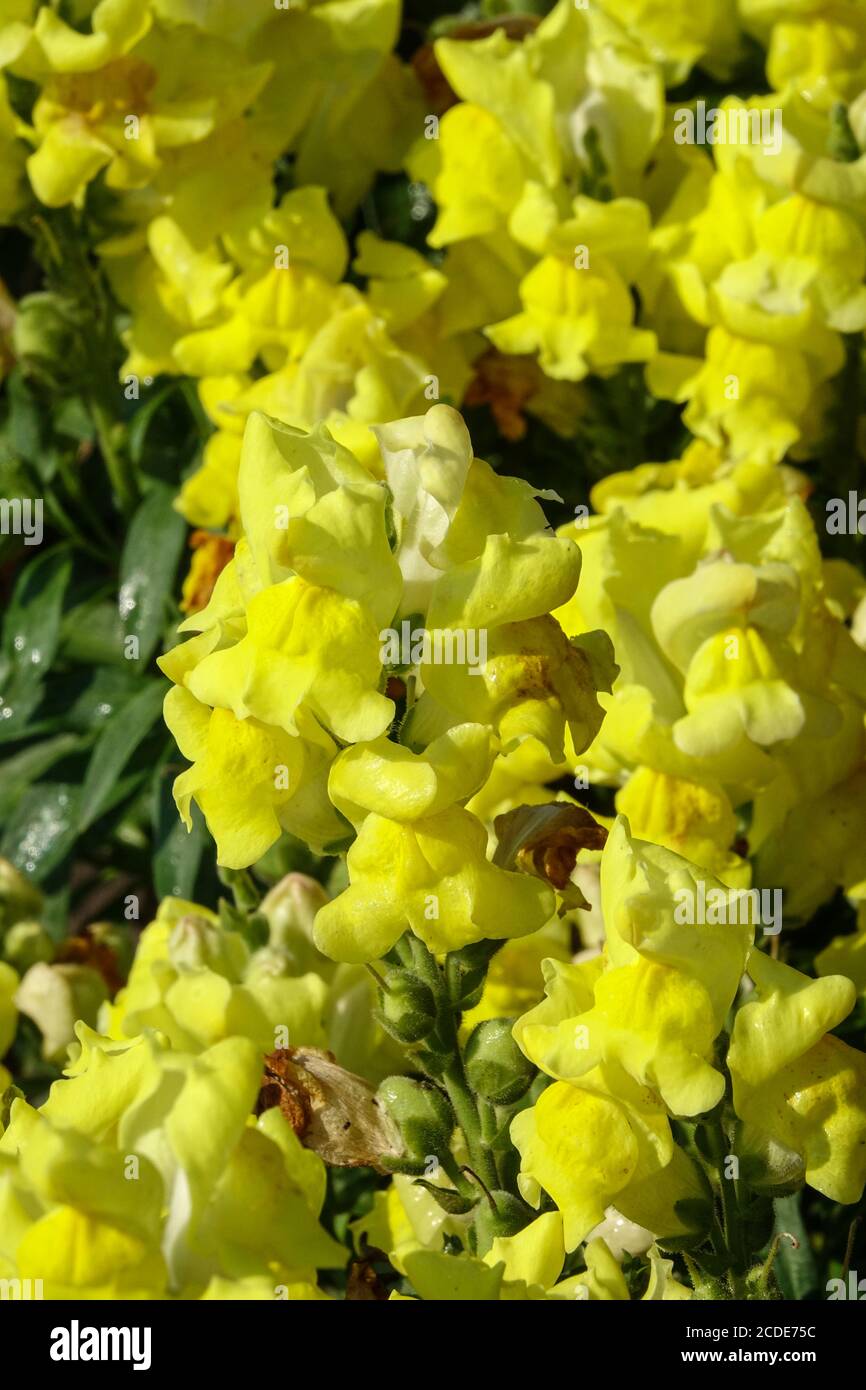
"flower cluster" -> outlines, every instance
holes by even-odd
[[[602,728],[585,754],[569,756],[572,773],[617,787],[617,807],[629,817],[636,834],[680,852],[731,884],[755,883],[784,890],[786,923],[805,922],[840,886],[856,896],[866,871],[863,847],[866,661],[848,623],[863,581],[852,565],[822,560],[815,529],[802,499],[804,479],[793,471],[755,462],[726,463],[714,447],[695,441],[680,460],[609,476],[592,493],[599,514],[580,517],[560,531],[579,542],[584,563],[577,593],[556,616],[567,630],[599,627],[611,635],[620,669],[611,694],[600,696],[606,711]],[[528,751],[500,762],[498,791],[513,804],[525,798],[527,784],[551,779],[561,770]]]
[[[252,1114],[263,1070],[256,1044],[241,1036],[228,1037],[197,1054],[171,1049],[153,1033],[120,1045],[78,1024],[79,1056],[38,1109],[14,1098],[0,1138],[0,1203],[4,1212],[0,1268],[3,1278],[40,1280],[46,1298],[288,1298],[317,1298],[316,1269],[342,1266],[344,1250],[317,1222],[326,1190],[323,1161],[302,1146],[279,1108],[270,1107],[255,1121]]]
[[[126,984],[98,1015],[102,1033],[120,1042],[155,1029],[178,1051],[198,1053],[232,1036],[243,1036],[265,1055],[277,1045],[328,1048],[348,1069],[378,1081],[399,1065],[399,1056],[373,1018],[374,990],[373,979],[357,966],[336,964],[318,952],[311,937],[315,914],[328,902],[328,895],[316,881],[295,873],[274,887],[263,901],[261,910],[268,932],[261,944],[252,948],[242,933],[222,926],[218,916],[199,905],[168,898],[159,907],[155,920],[142,931]]]
[[[349,887],[317,915],[317,940],[326,953],[344,961],[376,959],[410,927],[434,952],[537,930],[553,915],[553,895],[546,885],[487,863],[487,832],[464,804],[485,783],[497,752],[539,740],[553,760],[563,758],[566,730],[574,748],[584,749],[602,720],[595,688],[613,675],[609,642],[598,634],[567,634],[550,613],[570,600],[580,575],[580,553],[573,541],[546,532],[543,514],[528,485],[498,476],[475,458],[463,420],[447,406],[434,406],[427,414],[377,430],[386,488],[324,430],[304,434],[254,412],[245,429],[239,479],[242,537],[206,608],[182,624],[195,634],[160,660],[174,685],[166,700],[166,719],[191,767],[176,781],[175,796],[185,818],[195,798],[217,842],[220,863],[236,869],[252,864],[288,829],[321,851],[349,842]],[[401,653],[390,653],[386,633],[406,630],[440,637]],[[468,635],[482,636],[486,659],[473,665]]]
[[[0,289],[2,542],[48,544],[15,587],[0,637],[2,737],[12,767],[0,814],[1,847],[45,892],[0,858],[0,1280],[39,1280],[55,1299],[318,1299],[355,1290],[393,1300],[650,1300],[777,1297],[781,1196],[807,1215],[860,1202],[866,1183],[866,1054],[860,1049],[866,990],[866,581],[855,563],[866,520],[856,489],[866,451],[860,387],[866,370],[866,12],[861,0],[549,0],[523,15],[491,2],[430,21],[402,0],[9,0],[0,6],[0,229],[33,255]],[[48,690],[48,667],[64,681],[82,644],[109,653],[68,698]],[[820,544],[818,520],[836,490],[849,527],[838,548]],[[24,480],[39,483],[39,540],[23,526]],[[124,928],[95,917],[129,885]],[[123,517],[123,553],[94,571]],[[195,555],[179,592],[185,521]],[[90,497],[94,459],[111,486]],[[326,1168],[367,1170],[349,1184]]]
[[[737,894],[671,851],[631,837],[626,820],[619,819],[608,840],[600,866],[606,933],[604,953],[580,964],[547,963],[546,1000],[519,1020],[514,1033],[524,1052],[553,1080],[534,1105],[514,1119],[511,1136],[521,1153],[521,1191],[535,1206],[546,1191],[562,1212],[567,1250],[588,1239],[611,1207],[674,1249],[705,1233],[711,1215],[710,1192],[696,1157],[716,1139],[722,1186],[780,1192],[799,1178],[838,1202],[858,1202],[866,1182],[865,1058],[831,1033],[855,1004],[855,987],[843,975],[811,980],[752,946],[752,928],[735,909]],[[714,924],[684,924],[675,912],[678,894],[696,892],[699,879],[722,895],[730,910]],[[729,1041],[723,1031],[744,979],[752,990],[739,1003]],[[732,1110],[725,1114],[725,1068],[732,1079]],[[723,1172],[728,1159],[736,1159],[737,1169]]]

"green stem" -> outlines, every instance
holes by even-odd
[[[104,557],[102,553],[91,541],[81,534],[81,529],[68,514],[59,501],[55,493],[48,495],[45,499],[49,514],[56,525],[76,548],[102,561]]]
[[[712,1149],[720,1185],[722,1208],[724,1243],[731,1266],[730,1283],[734,1296],[742,1296],[742,1282],[740,1277],[745,1273],[747,1262],[744,1248],[737,1190],[735,1178],[725,1176],[726,1161],[731,1156],[728,1145],[728,1138],[720,1119],[712,1128]]]
[[[406,935],[398,945],[398,952],[406,968],[412,968],[419,979],[431,989],[437,1006],[437,1053],[448,1058],[441,1074],[441,1079],[452,1105],[457,1121],[465,1140],[471,1164],[483,1182],[492,1190],[499,1186],[497,1167],[482,1131],[482,1116],[466,1076],[458,1037],[457,1016],[450,998],[443,973],[435,958],[417,937]]]
[[[451,1152],[439,1155],[440,1166],[453,1183],[456,1190],[466,1196],[475,1195],[471,1182],[467,1179]]]
[[[494,1147],[499,1130],[499,1122],[495,1106],[491,1103],[479,1098],[477,1102],[481,1124],[481,1135],[482,1143],[489,1153],[492,1165],[497,1174],[497,1186],[501,1186],[499,1170]]]
[[[67,491],[85,517],[100,542],[111,552],[116,543],[111,538],[93,507],[79,478],[66,456],[61,456],[59,463],[59,472]]]
[[[722,1169],[720,1174],[723,1216],[725,1241],[729,1252],[733,1258],[740,1243],[739,1238],[739,1212],[734,1179],[726,1177]]]
[[[772,1241],[757,1282],[757,1286],[761,1296],[765,1298],[769,1298],[769,1285],[776,1259],[783,1239],[788,1239],[793,1249],[799,1248],[799,1242],[795,1236],[789,1232],[783,1231],[776,1234]]]
[[[482,1135],[485,1143],[493,1145],[498,1132],[498,1123],[495,1108],[490,1102],[479,1099],[478,1104],[481,1122]]]
[[[455,1029],[455,1050],[443,1076],[445,1087],[466,1142],[472,1165],[487,1186],[494,1190],[498,1185],[498,1176],[491,1152],[483,1141],[481,1123],[474,1096],[467,1082],[456,1038]]]
[[[862,1213],[858,1213],[851,1222],[849,1228],[845,1254],[842,1267],[842,1279],[847,1285],[848,1275],[853,1255],[856,1233],[862,1219]]]
[[[101,403],[91,400],[90,408],[97,434],[100,449],[115,496],[122,511],[129,516],[135,508],[139,499],[139,494],[130,462],[124,452],[116,447],[114,440],[114,424],[109,413]]]
[[[249,870],[238,870],[224,869],[218,871],[218,876],[223,885],[229,888],[232,893],[235,907],[238,911],[245,912],[254,911],[258,908],[261,898],[254,879]]]

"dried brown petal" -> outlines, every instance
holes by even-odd
[[[524,356],[506,356],[492,349],[483,354],[474,364],[475,375],[466,392],[465,401],[466,406],[488,404],[500,434],[509,441],[518,441],[526,435],[527,424],[523,411],[527,404],[539,391],[541,372],[536,359]]]
[[[313,1047],[279,1049],[265,1056],[265,1073],[257,1107],[257,1114],[277,1104],[305,1146],[313,1150],[329,1165],[345,1167],[369,1166],[382,1173],[391,1172],[382,1159],[402,1156],[403,1148],[398,1131],[367,1081],[339,1066],[331,1053]]]
[[[364,1259],[353,1261],[349,1268],[345,1298],[350,1301],[388,1301],[388,1291],[377,1274],[371,1261]]]
[[[55,957],[56,963],[83,965],[88,966],[100,974],[112,996],[120,989],[123,983],[116,952],[106,942],[98,940],[86,927],[81,934],[66,938],[58,947]]]
[[[498,866],[531,874],[552,885],[562,896],[566,907],[588,908],[589,904],[571,878],[580,850],[598,850],[603,849],[608,833],[585,808],[568,803],[555,802],[539,806],[522,806],[496,817],[494,827],[499,841],[493,860]]]

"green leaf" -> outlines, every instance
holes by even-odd
[[[85,665],[114,665],[127,664],[124,657],[124,626],[119,615],[116,602],[96,598],[78,605],[67,612],[63,619],[59,652],[64,659]]]
[[[68,547],[62,546],[40,555],[25,565],[13,593],[3,626],[3,651],[12,662],[23,668],[37,667],[44,675],[53,660],[59,640],[64,598],[71,574],[71,557]]]
[[[16,368],[9,376],[6,385],[9,404],[8,435],[10,445],[14,453],[38,468],[45,450],[45,412],[41,410],[37,399],[25,380],[20,370]]]
[[[452,1189],[444,1189],[438,1187],[426,1180],[418,1178],[414,1182],[433,1196],[440,1207],[447,1213],[453,1215],[466,1215],[477,1205],[478,1197],[467,1197]]]
[[[0,656],[0,743],[20,739],[42,698],[45,678],[51,666],[58,644],[63,604],[71,573],[71,558],[67,548],[63,547],[44,553],[26,564],[15,587],[3,626]]]
[[[53,783],[33,786],[22,799],[6,827],[0,852],[37,883],[46,877],[61,862],[72,847],[77,836],[78,807],[80,788],[70,783]]]
[[[138,669],[144,669],[154,652],[166,621],[168,600],[171,596],[186,532],[186,522],[172,507],[174,493],[171,487],[160,483],[153,486],[133,517],[121,557],[119,607],[125,635],[137,637],[139,646]]]
[[[62,733],[54,737],[32,745],[4,761],[0,766],[0,820],[6,820],[30,785],[35,782],[58,761],[86,745],[86,737],[72,733]]]
[[[195,804],[192,809],[193,828],[188,832],[179,817],[172,795],[172,784],[178,768],[170,765],[158,768],[154,781],[153,824],[154,835],[153,874],[155,890],[158,898],[172,896],[193,899],[200,864],[209,839],[203,817]]]
[[[82,667],[65,675],[62,681],[51,681],[45,708],[40,713],[45,715],[61,708],[64,715],[64,728],[97,736],[121,706],[125,704],[142,689],[142,676],[130,669],[131,663],[125,663],[121,668],[110,666]]]
[[[189,384],[174,378],[150,389],[130,419],[127,431],[127,442],[130,456],[140,471],[148,477],[170,484],[175,491],[178,477],[200,451],[203,440],[214,428],[202,408],[194,388],[190,391]]]
[[[93,440],[94,436],[94,429],[91,415],[81,397],[70,397],[59,403],[54,416],[53,425],[57,433],[80,442]]]
[[[94,746],[82,786],[79,813],[79,830],[84,831],[100,816],[110,803],[120,775],[135,750],[153,727],[160,715],[166,687],[162,681],[150,681],[109,720]]]
[[[774,1202],[776,1234],[786,1232],[795,1237],[799,1248],[793,1248],[789,1240],[782,1238],[774,1267],[775,1273],[784,1297],[793,1300],[802,1300],[815,1291],[818,1282],[817,1267],[807,1231],[801,1213],[800,1194],[779,1198]]]

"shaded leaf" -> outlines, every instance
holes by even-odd
[[[160,483],[150,490],[133,517],[121,557],[118,605],[125,636],[136,636],[139,644],[138,669],[143,669],[153,655],[166,620],[168,601],[172,593],[186,530],[185,522],[172,506],[174,493],[172,488]]]
[[[35,881],[40,882],[61,862],[74,843],[78,832],[78,809],[80,788],[71,783],[50,783],[30,788],[7,823],[0,853]]]
[[[2,778],[0,785],[0,820],[5,820],[31,784],[35,782],[58,761],[86,745],[87,739],[74,733],[62,733],[26,748],[3,762],[0,771]]]
[[[121,773],[135,750],[160,717],[165,688],[161,681],[150,681],[112,717],[100,735],[94,747],[81,790],[79,817],[79,830],[83,831],[100,816],[110,803]]]
[[[776,1233],[787,1232],[795,1238],[798,1244],[795,1249],[788,1240],[782,1240],[774,1266],[774,1270],[784,1297],[794,1300],[801,1300],[816,1289],[818,1279],[816,1263],[801,1212],[800,1194],[778,1198],[774,1203]]]
[[[453,1215],[464,1215],[473,1210],[479,1200],[477,1196],[471,1197],[465,1196],[453,1189],[440,1188],[422,1178],[416,1178],[415,1183],[433,1196],[440,1207],[447,1213]]]
[[[204,820],[196,804],[192,806],[192,829],[188,832],[178,814],[172,795],[172,784],[178,768],[170,766],[162,766],[157,770],[154,780],[153,815],[154,850],[153,857],[153,879],[157,897],[176,896],[190,900],[194,898],[195,886],[203,853],[210,842]]]

